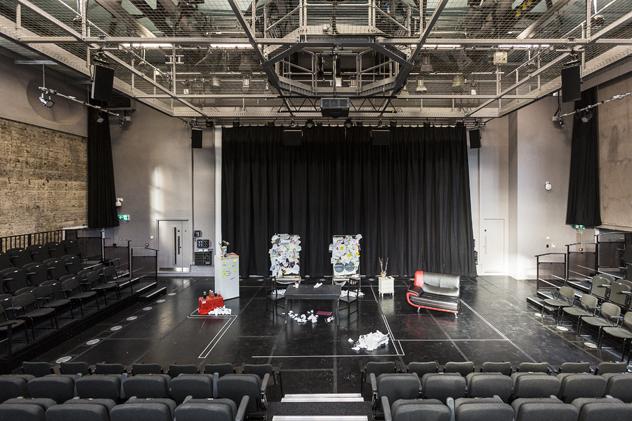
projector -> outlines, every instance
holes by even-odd
[[[333,117],[331,118],[347,117],[349,114],[350,102],[349,98],[321,98],[320,104],[321,112],[323,117]]]

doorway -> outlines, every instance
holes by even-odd
[[[185,267],[184,260],[184,249],[186,242],[187,232],[186,228],[187,220],[170,220],[166,219],[157,221],[158,227],[158,242],[159,246],[158,259],[158,270],[161,272],[188,272],[189,267]]]
[[[501,274],[506,272],[505,239],[505,219],[499,219],[485,218],[482,220],[481,233],[481,242],[480,269],[481,273],[494,273]]]

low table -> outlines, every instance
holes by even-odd
[[[334,302],[334,307],[333,312],[335,316],[336,324],[338,326],[339,300],[340,302],[341,287],[337,285],[322,285],[318,288],[314,288],[313,285],[308,285],[302,284],[297,287],[292,286],[288,286],[285,292],[286,310],[286,318],[287,318],[292,307],[293,301],[330,301]]]

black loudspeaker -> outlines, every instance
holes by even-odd
[[[99,65],[94,65],[94,75],[91,90],[91,97],[92,99],[107,103],[110,101],[112,95],[114,74],[114,69]]]
[[[477,149],[481,148],[481,138],[480,129],[469,130],[470,149]]]
[[[391,130],[387,129],[376,129],[371,131],[371,141],[373,146],[389,146],[392,139],[392,135]]]
[[[192,129],[191,134],[191,144],[192,148],[202,148],[203,131],[199,129]]]
[[[581,99],[581,87],[580,66],[580,62],[573,62],[565,65],[561,70],[562,90],[562,102],[572,102]]]
[[[285,146],[301,146],[303,142],[303,134],[301,129],[285,129],[282,133],[282,144]]]

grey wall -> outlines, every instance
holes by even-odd
[[[214,220],[214,188],[213,179],[208,176],[214,171],[212,151],[198,149],[195,154],[195,174],[193,172],[190,129],[182,120],[170,117],[139,103],[134,103],[135,111],[132,115],[132,122],[123,128],[116,123],[111,124],[111,128],[116,194],[125,200],[118,212],[130,215],[131,223],[122,222],[120,227],[110,230],[107,235],[116,243],[131,240],[133,246],[142,246],[147,243],[152,247],[158,248],[157,233],[157,219],[187,219],[185,236],[190,241],[189,246],[184,248],[184,263],[186,267],[192,263],[192,233],[194,229],[202,229],[212,239],[214,234],[213,225],[210,221]],[[200,222],[199,228],[193,224],[193,175],[199,175],[200,180],[208,182],[206,190],[196,183],[196,220]],[[203,209],[211,209],[205,213]]]
[[[87,136],[87,115],[85,107],[62,98],[56,97],[54,108],[46,108],[38,100],[40,93],[38,87],[42,85],[42,71],[41,66],[24,65],[14,65],[14,59],[0,54],[0,99],[0,117],[53,130],[85,137]],[[56,76],[53,70],[54,66],[46,72],[46,86],[63,93],[75,96],[82,99],[86,97],[86,91],[62,80],[62,76]]]

